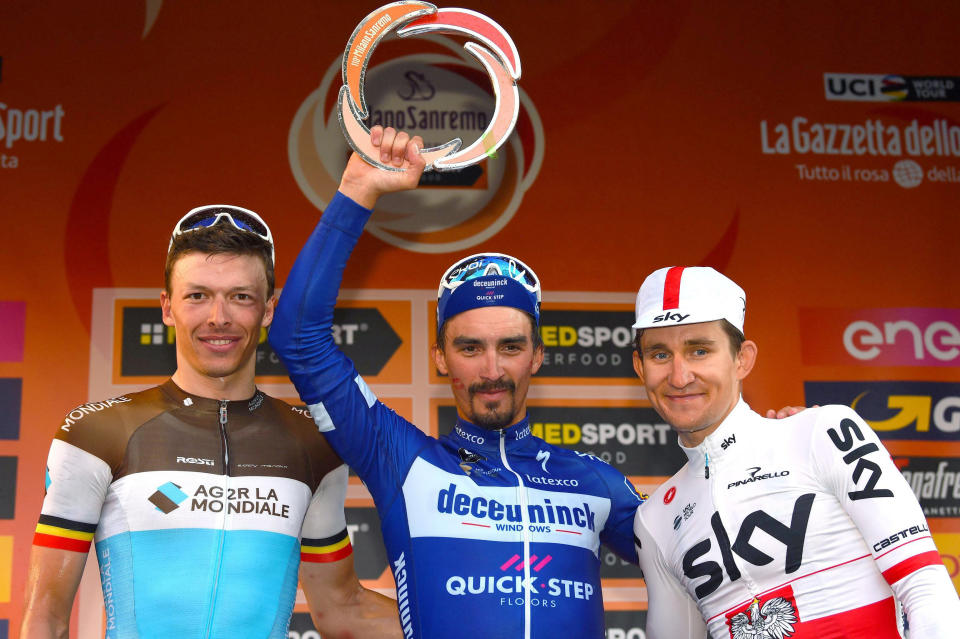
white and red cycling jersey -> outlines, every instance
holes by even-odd
[[[649,639],[675,639],[681,637],[751,639],[861,638],[882,639],[899,637],[894,596],[901,601],[907,614],[912,638],[960,637],[960,602],[942,563],[918,501],[872,429],[847,406],[829,406],[807,410],[782,421],[764,419],[741,400],[720,426],[695,448],[683,448],[689,462],[637,510],[635,535],[649,596],[647,631]]]

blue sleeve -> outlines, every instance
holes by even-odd
[[[600,469],[600,474],[606,484],[610,494],[611,508],[606,524],[600,535],[601,542],[612,550],[624,560],[637,565],[639,560],[634,539],[634,521],[637,509],[643,502],[643,498],[639,495],[629,479],[612,467],[603,462],[598,460],[597,465],[601,464],[605,467]]]
[[[340,457],[359,474],[374,495],[398,486],[417,453],[429,440],[424,433],[377,400],[352,363],[337,347],[332,336],[333,313],[345,266],[371,212],[338,192],[330,203],[297,259],[283,289],[269,335],[271,344],[285,365],[302,400],[309,406],[315,422]]]

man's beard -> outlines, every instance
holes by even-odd
[[[509,391],[509,396],[501,402],[493,402],[483,405],[487,410],[481,413],[474,411],[469,417],[472,423],[488,430],[500,430],[512,424],[514,415],[515,383],[507,378],[493,382],[487,382],[471,385],[468,389],[470,396],[470,404],[472,411],[476,393],[503,390]]]

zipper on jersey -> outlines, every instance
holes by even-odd
[[[213,630],[213,622],[216,611],[216,603],[219,585],[219,579],[223,561],[223,550],[225,538],[226,516],[228,508],[224,507],[219,535],[216,557],[216,566],[210,600],[209,613],[204,637],[209,638]],[[229,457],[228,444],[226,428],[228,421],[228,406],[229,400],[219,400],[219,431],[221,436],[223,469],[222,477],[224,497],[228,497]]]
[[[220,400],[219,411],[219,425],[222,444],[223,458],[224,474],[229,476],[229,457],[226,428],[228,417],[227,411],[228,405],[228,400]]]
[[[518,490],[521,512],[522,537],[523,543],[524,599],[524,639],[531,639],[531,602],[529,590],[526,586],[530,578],[530,542],[527,497],[526,488],[521,476],[509,466],[505,449],[506,433],[501,429],[499,445],[501,460],[507,470],[513,474],[518,480]]]
[[[710,479],[709,462],[709,455],[704,447],[705,465],[705,475],[709,485],[711,501],[729,542],[731,531],[736,535],[736,529],[729,526],[729,515],[725,517],[724,509],[727,494],[721,485],[718,491],[719,476],[715,466],[712,480]],[[730,561],[734,562],[742,580],[745,588],[755,598],[759,590],[758,585],[751,576],[744,562],[737,561],[737,556],[728,545],[727,551],[730,555]],[[729,580],[730,576],[724,562],[723,567],[724,578]],[[720,539],[717,539],[718,543],[722,543]]]

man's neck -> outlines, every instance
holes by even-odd
[[[252,369],[248,372],[244,369],[226,377],[218,378],[209,377],[198,372],[189,367],[178,367],[177,371],[172,375],[172,379],[183,392],[210,399],[235,401],[249,399],[254,395],[256,388]]]
[[[701,444],[705,439],[719,428],[740,401],[739,393],[737,397],[733,402],[720,420],[710,425],[697,430],[678,432],[678,436],[681,444],[687,448],[695,448]]]

